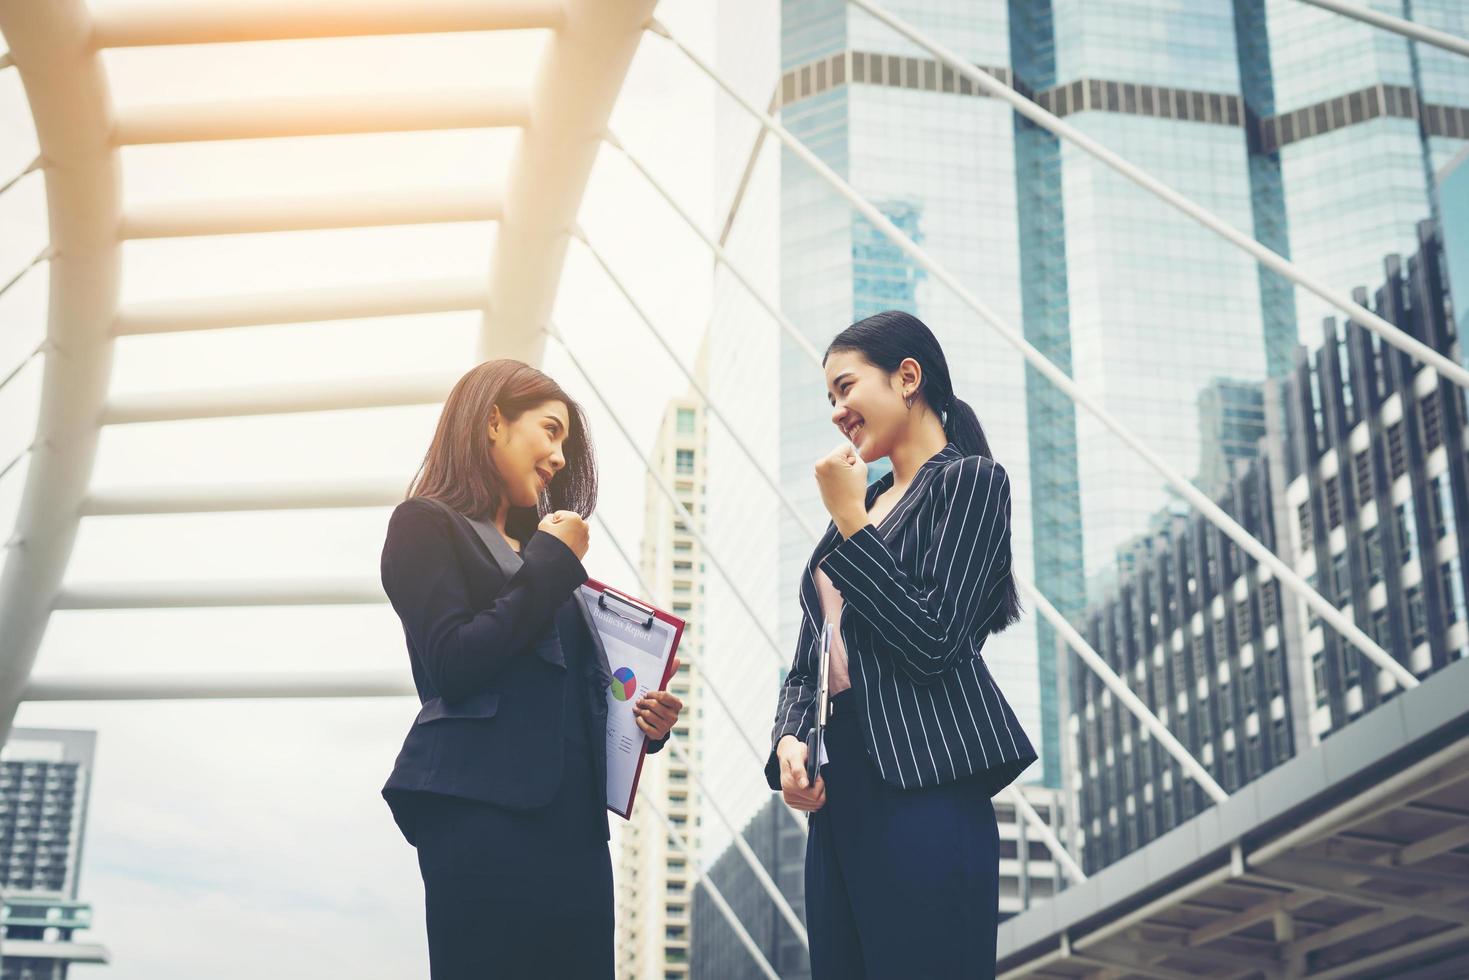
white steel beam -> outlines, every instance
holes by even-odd
[[[203,389],[144,395],[116,396],[97,416],[104,426],[147,422],[239,417],[440,404],[458,378],[436,375],[229,389]]]
[[[1469,40],[1399,17],[1358,4],[1335,0],[1300,0],[1305,3],[1333,12],[1406,37],[1445,49],[1460,55],[1469,56]]]
[[[44,166],[43,158],[37,155],[27,166],[27,167],[8,180],[4,184],[0,184],[0,194],[4,194],[29,174],[40,172]]]
[[[47,246],[38,252],[36,256],[24,265],[5,282],[0,285],[0,297],[4,296],[32,270],[53,257],[54,253],[54,246]]]
[[[52,257],[46,337],[65,355],[45,358],[42,396],[31,458],[16,517],[15,546],[6,550],[0,580],[0,740],[7,736],[42,639],[75,540],[81,503],[91,475],[99,433],[96,422],[105,401],[113,348],[110,331],[116,307],[120,275],[120,251],[115,230],[120,219],[121,176],[116,155],[104,135],[111,130],[110,97],[102,61],[90,47],[92,21],[85,0],[0,0],[0,27],[22,79],[42,157],[47,161],[46,189]]]
[[[435,189],[391,190],[335,195],[305,195],[271,198],[161,203],[136,207],[122,217],[118,235],[125,240],[189,237],[313,230],[493,221],[501,218],[501,199],[497,193],[480,189]]]
[[[403,697],[416,695],[411,679],[404,672],[286,671],[245,673],[197,672],[192,673],[92,675],[79,678],[32,676],[23,695],[25,701],[136,701],[313,698],[356,698]]]
[[[563,5],[557,0],[418,0],[409,4],[396,0],[356,0],[351,4],[265,0],[217,0],[184,6],[158,1],[109,6],[98,13],[91,41],[96,48],[222,43],[337,37],[558,28],[563,24]]]
[[[683,221],[710,249],[717,264],[723,265],[757,303],[770,315],[792,343],[819,366],[822,356],[779,307],[765,296],[729,257],[722,244],[707,233],[693,216],[685,210],[643,163],[609,131],[605,136],[606,141],[620,152]]]
[[[61,610],[201,608],[380,604],[388,602],[380,584],[374,580],[296,580],[280,579],[265,581],[205,581],[90,583],[63,586],[55,596],[54,609]]]
[[[81,505],[81,516],[144,515],[383,507],[395,505],[405,499],[407,484],[395,479],[346,481],[326,483],[318,482],[240,484],[188,487],[150,487],[90,492]]]
[[[490,270],[492,305],[485,317],[480,346],[480,357],[511,357],[533,364],[540,363],[544,340],[542,328],[551,318],[567,247],[567,231],[574,226],[601,137],[656,0],[565,0],[564,26],[548,41],[531,96],[533,125],[526,129],[514,155],[505,189],[505,209]]]
[[[523,127],[529,124],[529,99],[524,89],[507,87],[496,90],[381,94],[135,106],[119,109],[112,140],[119,146],[268,138],[486,128]]]
[[[283,324],[306,323],[452,312],[483,311],[488,305],[487,287],[482,278],[466,278],[380,283],[315,289],[145,302],[123,305],[114,324],[114,335],[123,336]]]

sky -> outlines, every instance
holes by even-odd
[[[400,838],[378,793],[416,708],[411,699],[225,702],[24,704],[16,725],[91,729],[99,733],[79,897],[94,904],[94,928],[82,937],[109,947],[111,966],[74,968],[79,979],[426,976],[421,887],[412,849]],[[405,670],[401,627],[385,606],[58,612],[53,616],[36,665],[36,676],[261,670]],[[436,90],[516,80],[532,69],[543,38],[522,32],[511,36],[375,38],[115,51],[103,56],[117,106],[276,95]],[[358,478],[410,479],[438,415],[427,407],[112,427],[103,432],[91,485],[99,489]],[[118,395],[463,371],[474,364],[479,317],[457,314],[126,338],[116,344],[111,390]],[[475,185],[502,171],[514,142],[499,133],[450,132],[128,148],[120,156],[127,204],[354,189]],[[68,583],[295,578],[375,579],[388,509],[92,518],[83,521],[66,578]],[[468,225],[130,242],[123,249],[123,302],[428,277],[488,274],[494,226]],[[603,149],[586,192],[580,222],[683,358],[692,362],[709,312],[710,260],[702,245],[617,154]],[[642,43],[613,116],[613,127],[691,212],[713,225],[712,87],[667,44],[649,35]],[[599,268],[573,243],[554,316],[644,449],[651,446],[665,401],[686,385]],[[581,378],[553,346],[544,367],[587,405],[603,471],[600,512],[630,548],[641,536],[644,484],[639,462]],[[44,183],[34,174],[0,197],[0,284],[22,268],[46,243]],[[0,300],[0,378],[23,361],[45,334],[46,274],[41,264]],[[0,394],[0,467],[31,442],[40,395],[41,359],[32,359]],[[34,136],[16,71],[0,72],[0,184],[34,156]],[[658,15],[698,50],[712,52],[712,11],[694,0],[667,0]],[[592,576],[633,588],[633,576],[595,531],[587,564]],[[0,528],[11,528],[27,473],[24,460],[0,481]]]

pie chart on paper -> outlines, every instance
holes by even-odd
[[[619,701],[627,701],[633,697],[637,688],[637,680],[633,671],[629,668],[624,666],[616,669],[613,673],[613,679],[610,686],[614,698]]]

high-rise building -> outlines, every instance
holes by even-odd
[[[1461,516],[1469,511],[1469,464],[1464,391],[1358,327],[1344,328],[1328,319],[1316,348],[1297,347],[1291,374],[1266,386],[1267,427],[1255,461],[1239,460],[1216,502],[1416,676],[1423,678],[1468,655],[1469,542]],[[1085,631],[1090,643],[1228,793],[1315,745],[1402,690],[1393,676],[1365,658],[1203,516],[1186,509],[1164,514],[1132,548],[1135,554],[1115,591],[1089,610]],[[1145,845],[1208,806],[1209,798],[1090,671],[1070,678],[1068,724],[1076,765],[1072,774],[1085,866],[1091,872]],[[1457,359],[1458,342],[1444,285],[1441,243],[1431,222],[1420,225],[1420,250],[1405,263],[1389,258],[1386,283],[1371,297],[1371,308],[1435,350]]]
[[[71,963],[99,964],[108,962],[108,952],[100,945],[75,941],[74,933],[91,928],[92,906],[77,899],[96,738],[95,732],[15,728],[0,753],[0,884],[3,888],[4,930],[0,976],[4,980],[65,980]]]
[[[1469,535],[1463,532],[1469,508],[1469,463],[1464,390],[1360,328],[1326,320],[1320,345],[1310,354],[1299,350],[1286,401],[1288,482],[1286,496],[1298,558],[1296,569],[1416,676],[1423,677],[1469,654],[1469,627],[1465,614],[1465,595],[1469,588]],[[1395,678],[1365,659],[1301,604],[1311,738],[1318,741],[1399,691]],[[1419,225],[1419,251],[1406,261],[1387,259],[1385,284],[1371,296],[1370,308],[1428,346],[1458,361],[1459,344],[1443,275],[1442,241],[1432,221]],[[1356,291],[1358,302],[1369,305],[1367,290]]]
[[[1288,256],[1339,290],[1378,280],[1381,255],[1410,254],[1416,249],[1418,221],[1440,217],[1433,175],[1462,149],[1469,134],[1469,75],[1461,56],[1295,0],[1236,0],[1237,8],[1253,8],[1268,39],[1271,109],[1260,118],[1258,153],[1278,161]],[[1395,0],[1375,7],[1424,25],[1462,36],[1469,32],[1469,9],[1459,0]],[[1320,337],[1315,325],[1332,312],[1316,295],[1297,289],[1295,300],[1303,341],[1314,348]]]
[[[997,797],[994,802],[999,839],[999,920],[1003,921],[1051,897],[1068,885],[1063,867],[1041,835],[1019,814],[1013,802]],[[1020,784],[1015,788],[1066,848],[1071,831],[1063,792],[1034,784]]]
[[[1437,180],[1446,267],[1451,290],[1458,296],[1469,295],[1469,147],[1466,147],[1438,171]],[[1455,308],[1455,320],[1461,338],[1469,329],[1469,302],[1460,302]]]
[[[783,980],[804,980],[810,976],[809,953],[741,854],[729,846],[709,864],[708,876],[764,957]],[[741,831],[760,864],[804,924],[804,872],[806,837],[799,825],[791,819],[782,800],[770,795]],[[693,900],[694,937],[691,976],[694,980],[762,980],[765,974],[704,889],[700,887]]]
[[[690,855],[669,843],[666,825],[653,809],[661,812],[697,855],[700,835],[699,792],[690,766],[702,766],[703,742],[700,670],[703,639],[704,558],[687,522],[666,496],[660,483],[667,486],[703,530],[706,443],[704,409],[696,399],[672,399],[665,411],[652,458],[658,475],[647,475],[644,532],[640,562],[641,576],[655,594],[645,597],[687,622],[677,653],[681,663],[668,688],[685,703],[670,746],[645,761],[631,820],[618,828],[617,909],[618,928],[616,958],[618,976],[634,980],[656,977],[672,980],[688,976],[691,933],[690,905],[696,880]]]

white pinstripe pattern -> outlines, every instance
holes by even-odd
[[[840,627],[852,665],[853,686],[863,710],[867,750],[885,781],[906,788],[935,785],[970,775],[982,775],[996,794],[1036,759],[1036,752],[979,654],[987,636],[980,624],[989,622],[1003,597],[1002,583],[1010,568],[1010,485],[1005,469],[991,459],[964,455],[951,443],[923,465],[899,503],[876,527],[867,526],[844,541],[831,525],[809,561],[801,586],[802,625],[793,662],[778,699],[772,746],[788,733],[803,740],[814,722],[816,641],[822,617],[813,571],[820,562],[844,598]],[[867,507],[893,483],[890,473],[868,489]],[[780,788],[773,750],[766,774],[773,788]]]

